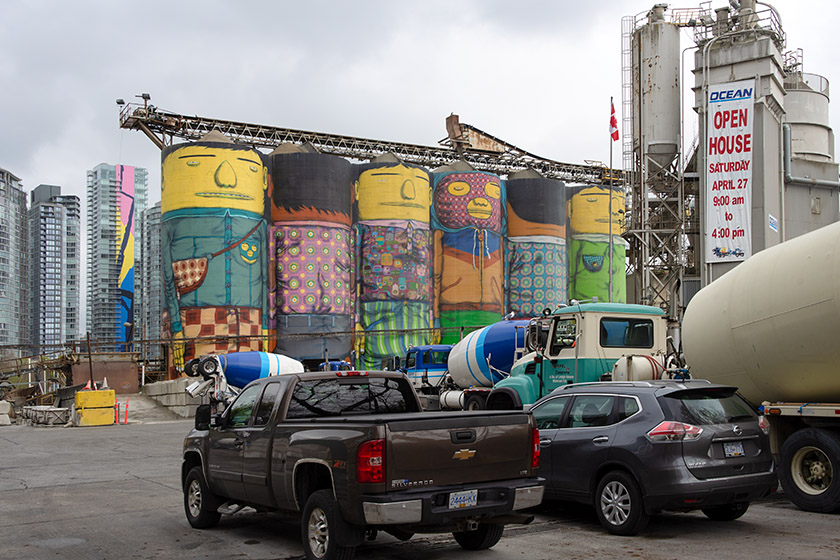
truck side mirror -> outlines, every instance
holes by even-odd
[[[195,430],[206,430],[210,429],[212,412],[210,404],[201,404],[196,408],[195,421]]]

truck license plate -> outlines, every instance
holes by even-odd
[[[744,456],[745,454],[742,442],[724,442],[723,445],[725,457],[729,458],[732,457],[737,457]]]
[[[468,491],[456,492],[450,493],[448,509],[457,509],[477,506],[477,490],[470,490]]]

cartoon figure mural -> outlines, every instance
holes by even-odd
[[[165,307],[163,328],[173,340],[173,366],[182,371],[185,361],[201,355],[260,349],[268,324],[266,262],[267,234],[265,218],[265,200],[267,185],[267,169],[259,151],[234,144],[218,133],[210,133],[198,142],[166,147],[162,154],[161,198],[162,216],[162,241]],[[184,341],[199,337],[218,337],[205,341]]]
[[[135,257],[134,253],[135,241],[135,171],[133,166],[116,165],[116,169],[118,190],[116,243],[119,248],[117,252],[117,267],[119,271],[119,286],[120,298],[117,323],[119,332],[116,340],[126,342],[119,348],[123,351],[128,349],[133,337],[134,311],[134,269]]]
[[[625,199],[621,187],[614,187],[611,191],[609,186],[587,186],[570,189],[568,209],[571,234],[569,244],[569,297],[580,301],[596,298],[600,302],[626,303],[626,269],[625,260],[628,244],[620,235],[623,230],[623,218],[625,210]],[[610,219],[612,219],[612,277],[613,291],[609,291],[610,273]],[[610,216],[610,192],[612,197],[612,216]]]
[[[358,323],[364,333],[363,342],[359,348],[362,368],[380,368],[383,359],[397,355],[404,355],[409,345],[428,344],[432,342],[432,240],[430,227],[431,189],[429,172],[419,167],[403,163],[393,156],[381,156],[370,163],[357,166],[356,197],[357,273]],[[391,331],[377,336],[376,331]],[[411,334],[400,331],[415,330]]]
[[[459,327],[481,327],[499,321],[504,312],[504,266],[502,237],[505,230],[505,189],[498,175],[476,171],[466,163],[460,162],[434,171],[432,218],[435,253],[434,279],[436,323],[441,329],[441,343],[454,343],[460,339]]]
[[[517,318],[526,318],[538,315],[546,308],[554,309],[568,300],[567,281],[566,212],[565,185],[560,181],[544,178],[534,171],[528,170],[509,175],[506,181],[507,209],[506,277],[507,295],[507,310]]]
[[[353,241],[351,229],[351,214],[353,190],[353,173],[351,164],[343,158],[311,152],[301,152],[299,147],[282,146],[270,154],[272,190],[272,232],[275,260],[275,310],[276,344],[274,351],[301,360],[317,360],[348,357],[352,349],[353,315]]]

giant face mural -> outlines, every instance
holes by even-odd
[[[425,170],[415,167],[399,164],[395,165],[384,165],[362,170],[357,184],[358,220],[362,222],[374,220],[413,220],[428,224],[430,218],[431,190],[429,175]]]
[[[260,153],[253,149],[221,142],[200,142],[166,148],[162,155],[162,244],[166,316],[164,323],[173,339],[173,361],[177,369],[183,369],[185,361],[200,355],[243,350],[259,350],[267,333],[267,232],[264,218],[267,171]],[[209,339],[205,341],[180,342],[200,337]]]
[[[435,185],[434,198],[434,210],[442,230],[456,230],[464,228],[484,229],[501,233],[503,222],[503,208],[501,181],[494,175],[477,172],[470,173],[453,173],[444,177]]]

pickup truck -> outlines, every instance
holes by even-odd
[[[522,411],[464,412],[422,412],[416,393],[405,375],[398,372],[331,371],[270,376],[250,382],[221,414],[212,414],[211,404],[198,405],[194,429],[185,438],[181,478],[187,519],[195,529],[216,526],[222,513],[233,513],[248,505],[260,511],[290,512],[301,516],[301,534],[306,556],[313,560],[350,559],[358,545],[381,530],[405,540],[415,533],[450,532],[461,547],[472,551],[490,548],[499,541],[506,523],[528,523],[533,517],[517,512],[541,503],[544,480],[536,475],[539,465],[539,434],[532,416]]]

